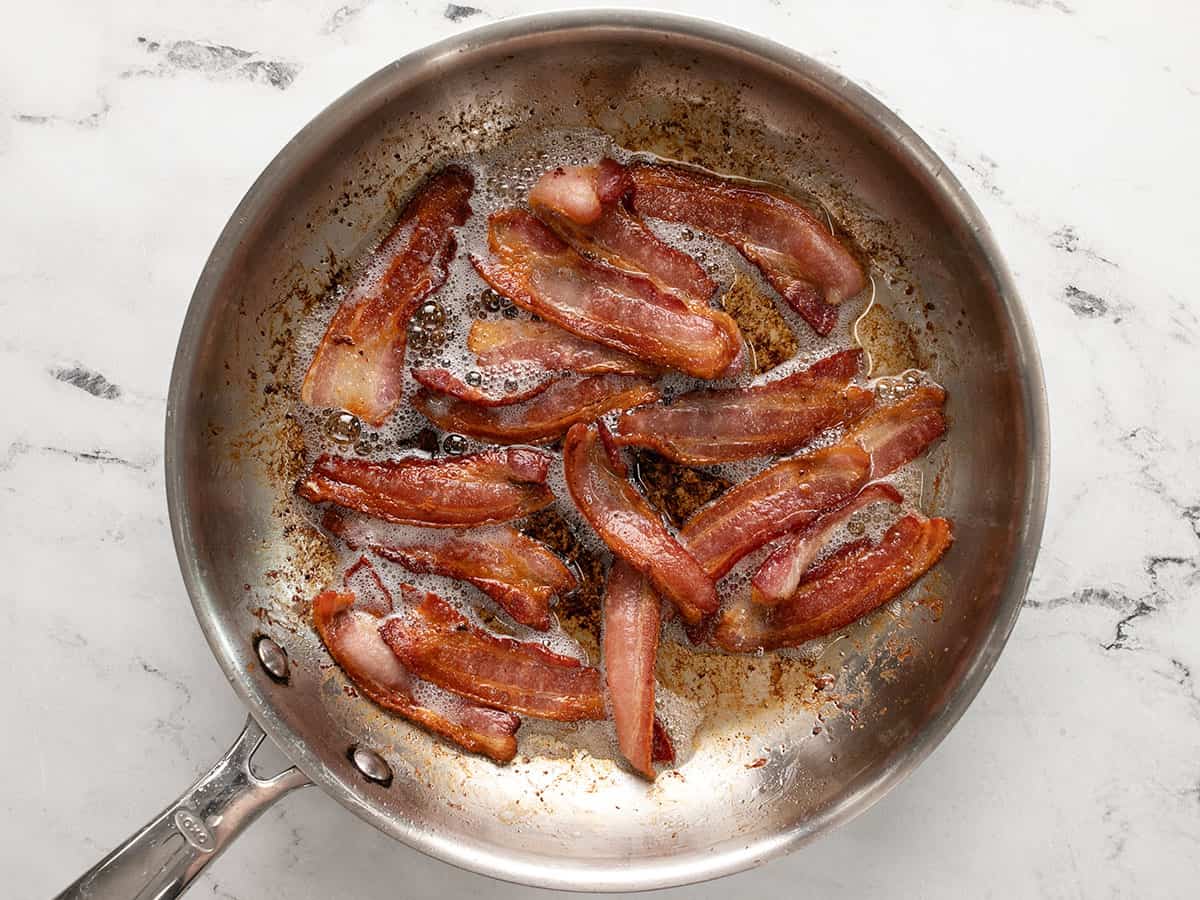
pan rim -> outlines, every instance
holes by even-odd
[[[794,50],[756,34],[702,18],[649,11],[589,9],[519,16],[465,31],[411,53],[382,68],[334,100],[291,139],[253,183],[223,229],[204,266],[188,306],[173,365],[165,419],[165,477],[170,525],[184,583],[205,638],[231,685],[256,720],[297,767],[346,808],[405,845],[466,870],[525,885],[562,890],[617,891],[646,890],[696,883],[746,870],[799,847],[864,812],[904,779],[938,746],[977,695],[1008,640],[1021,609],[1034,570],[1044,526],[1049,486],[1049,414],[1042,366],[1032,326],[993,235],[976,204],[934,151],[887,107],[838,72]],[[1020,397],[1027,444],[1024,471],[1025,502],[1019,516],[1013,560],[995,617],[983,645],[965,668],[955,692],[916,736],[865,784],[849,792],[834,806],[790,828],[739,847],[648,862],[514,861],[499,851],[460,842],[397,821],[345,787],[340,778],[289,727],[236,661],[235,645],[219,619],[206,574],[193,553],[192,522],[182,471],[189,434],[176,423],[192,378],[192,364],[222,275],[245,233],[302,160],[313,138],[337,127],[350,108],[398,90],[397,75],[422,69],[435,61],[532,33],[592,31],[658,32],[707,42],[747,54],[797,73],[881,129],[926,188],[971,230],[1002,300],[1004,322],[1022,368]]]

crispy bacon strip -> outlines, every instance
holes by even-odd
[[[499,443],[548,443],[561,437],[573,424],[592,421],[613,410],[624,409],[657,400],[661,395],[650,380],[639,377],[615,375],[568,376],[556,381],[546,390],[527,402],[500,407],[484,407],[421,390],[414,398],[414,405],[431,421],[444,430],[461,433],[483,440]]]
[[[594,166],[559,167],[544,174],[529,194],[529,203],[534,212],[564,240],[581,253],[627,271],[645,274],[661,288],[675,293],[695,305],[706,305],[716,286],[696,260],[658,238],[630,208],[623,199],[632,185],[624,166],[607,157]]]
[[[360,691],[379,706],[397,713],[432,732],[454,741],[465,749],[485,755],[498,762],[507,762],[515,756],[517,745],[515,735],[521,720],[510,713],[480,706],[430,685],[422,685],[422,696],[437,695],[436,709],[414,699],[413,689],[418,683],[389,649],[380,636],[378,614],[356,606],[354,593],[327,591],[313,599],[312,609],[315,627],[333,658]]]
[[[552,324],[523,320],[496,319],[473,321],[467,340],[468,348],[477,355],[477,362],[482,370],[502,372],[514,368],[536,367],[549,371],[567,371],[583,374],[620,374],[653,376],[658,374],[658,368],[623,352],[578,337]]]
[[[758,605],[775,606],[794,594],[803,575],[828,542],[833,533],[856,512],[872,504],[882,501],[897,505],[902,502],[901,493],[889,484],[877,482],[868,485],[845,505],[821,516],[805,528],[790,536],[760,567],[752,579],[751,599]]]
[[[880,479],[923,453],[929,445],[947,430],[943,411],[946,395],[942,388],[930,385],[919,387],[895,404],[879,408],[858,422],[845,439],[855,442],[870,454],[872,462],[872,477]]]
[[[669,405],[649,406],[622,414],[615,429],[617,444],[648,447],[663,456],[686,465],[700,465],[753,458],[786,452],[804,445],[825,429],[857,419],[874,403],[871,391],[847,384],[849,377],[814,375],[811,369],[755,387],[696,391],[682,395]],[[836,370],[836,363],[823,360],[814,367],[817,371]],[[835,355],[858,360],[862,351],[854,350]]]
[[[840,505],[860,490],[867,480],[870,459],[859,447],[838,445],[779,462],[730,490],[694,514],[680,531],[680,540],[713,579],[725,575],[743,556],[781,535],[807,525],[825,511]]]
[[[530,514],[552,503],[555,497],[545,484],[550,459],[541,452],[527,449],[494,449],[464,456],[441,459],[409,458],[380,462],[324,455],[317,459],[308,475],[297,486],[297,494],[312,502],[329,501],[394,523],[440,527],[463,527],[502,522]]]
[[[666,528],[659,516],[628,480],[626,468],[617,449],[611,445],[607,431],[602,424],[598,427],[574,425],[566,437],[563,453],[565,480],[576,506],[612,552],[648,578],[654,589],[677,607],[686,621],[694,623],[717,609],[715,584],[696,560]]]
[[[417,382],[432,391],[459,399],[476,406],[503,407],[526,401],[546,391],[555,381],[548,373],[538,381],[529,386],[512,391],[497,392],[470,385],[448,369],[440,368],[420,368],[412,370],[412,375]],[[504,373],[482,373],[481,385],[504,381]]]
[[[658,366],[673,368],[698,378],[716,378],[726,373],[744,354],[743,339],[733,319],[721,311],[693,307],[673,293],[662,290],[650,278],[587,259],[568,246],[535,217],[521,210],[507,210],[492,215],[489,220],[490,257],[471,260],[483,278],[495,289],[511,298],[516,304],[578,336],[630,354]]]
[[[464,531],[391,529],[329,510],[323,518],[322,525],[354,549],[367,549],[414,572],[436,574],[466,581],[478,588],[498,603],[519,623],[544,632],[550,625],[549,599],[577,588],[577,581],[568,568],[543,544],[524,535],[507,525],[487,526]]]
[[[656,776],[653,767],[654,731],[655,666],[661,621],[661,603],[646,578],[624,561],[619,559],[610,570],[603,603],[603,654],[609,699],[621,752],[636,770],[651,780]]]
[[[713,633],[715,642],[724,649],[741,652],[798,645],[852,623],[908,588],[936,563],[953,541],[950,521],[907,514],[891,527],[877,546],[863,540],[842,548],[824,563],[811,571],[787,601],[770,612],[752,604],[740,604],[725,612]]]
[[[463,168],[450,166],[428,180],[410,200],[393,230],[387,235],[333,317],[307,371],[301,390],[301,401],[310,406],[343,408],[375,426],[384,422],[401,400],[407,325],[420,303],[443,286],[457,244],[452,229],[465,223],[471,213],[469,202],[474,178]]]
[[[602,719],[606,716],[599,671],[538,645],[495,636],[471,624],[440,597],[426,593],[410,617],[389,619],[379,631],[385,642],[410,670],[445,689],[491,707],[556,720]]]
[[[863,290],[867,282],[861,266],[821,221],[797,202],[767,187],[728,180],[698,171],[663,164],[635,163],[626,170],[633,181],[632,203],[640,215],[686,224],[730,244],[743,254],[818,334],[827,335],[837,322],[837,304]]]

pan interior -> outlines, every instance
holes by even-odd
[[[1042,449],[1040,370],[1009,284],[975,209],[906,129],[842,79],[805,59],[736,33],[678,19],[563,17],[500,25],[436,46],[377,74],[334,104],[290,143],[250,192],[215,249],[192,301],[176,361],[168,423],[168,480],[177,544],[198,615],[229,678],[283,749],[328,791],[377,826],[414,847],[481,872],[549,887],[612,889],[672,885],[744,868],[860,810],[930,750],[976,691],[1015,619],[1040,529]],[[666,654],[659,672],[707,711],[683,765],[649,786],[604,754],[587,752],[562,733],[524,737],[517,761],[504,767],[461,753],[354,697],[306,622],[307,601],[332,578],[332,555],[291,500],[304,438],[289,412],[306,359],[294,352],[305,318],[326,304],[332,284],[387,228],[412,185],[442,162],[557,129],[598,129],[623,146],[776,183],[820,200],[868,256],[882,302],[860,326],[880,368],[924,365],[949,391],[951,432],[923,469],[922,506],[954,519],[957,542],[945,561],[916,591],[829,644],[817,660]],[[364,782],[346,758],[352,744],[379,749],[395,770],[390,788]],[[267,633],[286,649],[292,666],[289,684],[273,683],[253,658],[253,640]]]

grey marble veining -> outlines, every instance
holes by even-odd
[[[996,670],[971,709],[931,760],[873,810],[807,850],[730,881],[657,896],[720,897],[736,892],[841,897],[1194,897],[1200,874],[1200,306],[1195,211],[1200,205],[1200,67],[1193,46],[1199,23],[1190,3],[1163,2],[1151,13],[1117,0],[961,0],[921,4],[745,1],[734,14],[717,2],[654,4],[722,19],[799,48],[869,88],[932,143],[986,212],[1031,311],[1045,360],[1053,429],[1052,497],[1044,545],[1027,607]],[[161,444],[165,392],[176,337],[194,281],[220,227],[266,161],[328,100],[400,54],[465,27],[552,4],[479,0],[480,7],[421,0],[304,0],[297,2],[142,0],[85,7],[49,0],[8,10],[0,66],[0,382],[7,386],[0,428],[0,546],[6,566],[0,613],[7,635],[0,749],[0,869],[13,896],[49,896],[163,805],[223,751],[243,717],[195,625],[178,575],[166,519]],[[197,896],[259,898],[527,896],[527,891],[449,869],[389,841],[314,790],[296,794],[270,813],[196,885]]]

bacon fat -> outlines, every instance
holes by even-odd
[[[548,374],[527,387],[499,392],[484,388],[484,384],[504,380],[505,372],[481,372],[480,386],[471,385],[446,368],[417,368],[412,370],[413,379],[431,391],[461,400],[474,406],[497,407],[509,406],[529,400],[547,390],[555,380]]]
[[[511,367],[522,368],[533,366],[549,371],[567,371],[582,374],[620,374],[653,376],[659,373],[658,368],[627,354],[576,336],[550,323],[524,320],[501,319],[497,320],[477,320],[473,322],[467,338],[468,347],[476,356],[481,369],[502,371]]]

